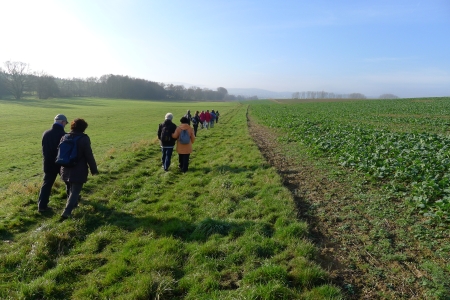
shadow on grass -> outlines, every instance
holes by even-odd
[[[85,218],[86,222],[86,228],[87,234],[94,232],[98,228],[105,225],[113,225],[130,232],[141,229],[153,231],[159,236],[174,237],[188,242],[193,241],[206,242],[211,235],[217,234],[225,236],[230,235],[235,238],[241,236],[247,228],[257,225],[257,223],[248,221],[242,222],[234,222],[207,218],[196,223],[188,222],[178,218],[159,218],[151,216],[145,217],[137,217],[125,212],[117,211],[97,202],[83,201],[83,203],[92,206],[98,214],[94,215],[87,214]]]
[[[267,164],[264,164],[260,165],[252,164],[254,165],[250,165],[247,167],[235,167],[228,165],[222,165],[211,167],[199,167],[195,166],[189,167],[189,171],[195,172],[196,171],[203,172],[201,173],[207,174],[211,172],[215,172],[223,174],[224,173],[230,173],[234,174],[243,173],[248,173],[248,172],[252,173],[256,171],[257,170],[265,170],[271,167]]]
[[[0,239],[3,241],[9,241],[13,239],[14,235],[12,233],[5,229],[0,229]]]

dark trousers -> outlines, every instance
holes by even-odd
[[[189,164],[189,160],[190,154],[179,154],[179,167],[183,173],[188,171]]]
[[[173,148],[161,148],[162,152],[162,165],[165,171],[168,171],[169,166],[170,168],[172,154],[173,152]]]
[[[45,209],[48,207],[49,199],[51,192],[52,187],[59,173],[57,172],[51,172],[49,173],[44,173],[43,183],[41,187],[38,202],[38,209]]]
[[[67,199],[66,206],[62,215],[65,216],[70,216],[73,209],[78,206],[78,202],[81,190],[82,190],[83,184],[84,183],[75,183],[65,182],[66,186],[66,192],[68,197]]]
[[[193,124],[194,134],[196,136],[198,128],[198,123],[194,125]]]

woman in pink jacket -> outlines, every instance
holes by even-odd
[[[190,154],[192,153],[192,145],[195,141],[195,137],[193,128],[188,124],[189,120],[185,117],[180,118],[180,124],[172,135],[173,138],[177,140],[176,150],[179,155],[179,166],[180,170],[184,173],[188,171]],[[183,143],[183,140],[181,136],[183,130],[186,130],[189,137],[187,143]]]
[[[205,117],[205,113],[202,109],[202,111],[199,116],[200,120],[201,129],[203,129],[204,125]]]

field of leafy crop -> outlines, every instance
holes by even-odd
[[[288,103],[254,103],[251,107],[252,114],[260,120],[263,124],[272,128],[278,128],[288,133],[287,140],[302,143],[316,155],[327,156],[342,166],[357,170],[365,175],[367,179],[381,185],[392,196],[405,201],[434,223],[442,225],[450,221],[450,134],[450,98],[432,98],[426,99],[378,100],[367,101]]]

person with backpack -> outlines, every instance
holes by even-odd
[[[182,172],[185,173],[188,171],[190,154],[192,153],[192,145],[195,141],[195,136],[194,132],[192,128],[188,123],[187,117],[182,117],[180,120],[180,124],[172,135],[173,139],[177,139],[177,144],[176,149],[179,156],[179,167]]]
[[[58,150],[58,146],[62,137],[66,134],[64,128],[68,123],[66,116],[62,114],[57,114],[54,119],[54,122],[51,129],[44,131],[42,138],[42,144],[43,166],[44,176],[38,199],[38,212],[44,212],[50,210],[48,205],[52,187],[57,177],[60,173],[60,166],[55,164],[55,160]]]
[[[219,115],[219,111],[217,111],[215,112],[216,116],[216,125],[218,122],[220,113]]]
[[[76,163],[71,166],[61,166],[61,177],[66,186],[67,197],[66,207],[61,215],[61,219],[67,219],[71,214],[73,209],[78,206],[79,197],[83,186],[87,181],[89,169],[92,175],[97,175],[98,173],[97,165],[92,151],[90,137],[84,133],[89,124],[84,119],[76,118],[70,124],[71,129],[70,133],[65,135],[61,140],[61,144],[68,139],[76,139],[76,141],[73,145],[76,152]]]
[[[177,128],[176,124],[172,123],[173,115],[172,113],[167,113],[165,116],[165,121],[159,125],[157,134],[159,141],[160,139],[160,144],[162,152],[162,158],[161,160],[162,164],[162,168],[167,172],[170,166],[173,149],[175,145],[176,139],[172,138],[172,134],[174,133]]]
[[[188,119],[189,123],[187,124],[191,125],[191,120],[192,116],[191,115],[190,110],[187,110],[187,113],[183,116],[186,117]]]
[[[192,120],[192,123],[194,131],[194,135],[196,136],[198,128],[200,122],[199,111],[196,111],[195,115],[194,116],[191,120]]]
[[[210,128],[213,128],[214,127],[214,123],[216,118],[216,115],[213,109],[210,114]]]

